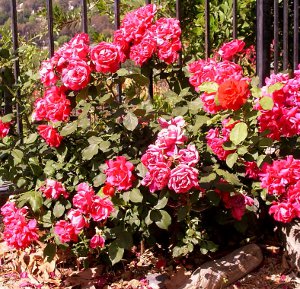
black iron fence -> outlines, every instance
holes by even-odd
[[[260,78],[260,84],[262,85],[265,77],[269,75],[272,69],[276,74],[280,70],[293,69],[297,68],[299,61],[299,0],[284,0],[279,3],[279,0],[256,0],[256,31],[252,32],[256,34],[257,74]],[[48,35],[49,57],[53,56],[54,50],[53,21],[53,13],[52,0],[46,0],[48,28]],[[205,0],[205,56],[209,57],[211,52],[210,33],[210,0]],[[11,0],[12,36],[13,34],[13,49],[16,56],[18,55],[18,36],[16,0]],[[239,10],[239,1],[232,0],[232,38],[238,38],[238,33],[237,29]],[[86,33],[88,32],[87,0],[81,0],[81,30]],[[120,0],[114,0],[115,29],[118,29],[120,25]],[[16,107],[17,113],[17,130],[20,137],[22,137],[22,124],[20,110],[21,112],[20,102],[17,101]],[[17,56],[14,61],[14,74],[16,85],[19,78],[20,70]],[[153,73],[151,70],[149,74],[149,96],[153,97]],[[176,16],[180,21],[181,17],[181,0],[176,0]],[[151,3],[151,0],[146,0],[145,4]],[[17,92],[16,98],[20,98],[19,92]],[[119,95],[121,95],[121,87],[119,87]],[[178,65],[182,65],[181,58]]]

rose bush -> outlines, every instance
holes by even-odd
[[[89,251],[104,256],[108,255],[113,265],[121,260],[125,252],[143,241],[149,247],[161,241],[174,257],[186,255],[198,248],[204,254],[217,249],[223,227],[224,235],[234,227],[239,241],[254,238],[265,203],[271,204],[270,213],[277,221],[288,222],[299,216],[299,192],[298,169],[299,102],[300,72],[295,70],[293,78],[286,74],[271,75],[263,88],[257,87],[258,79],[248,73],[249,67],[242,65],[244,57],[249,53],[242,40],[235,40],[225,45],[209,59],[191,61],[183,71],[176,63],[181,47],[179,21],[171,18],[156,19],[156,5],[147,5],[126,15],[112,41],[91,45],[87,34],[79,34],[56,51],[53,57],[41,64],[40,74],[43,87],[41,93],[36,93],[31,103],[34,108],[22,143],[8,128],[3,129],[1,167],[1,180],[11,180],[23,193],[12,197],[1,210],[5,222],[4,238],[10,246],[19,249],[29,246],[39,238],[46,243],[45,255],[70,246],[75,254],[86,256]],[[155,70],[155,80],[168,85],[166,90],[149,100],[147,94],[149,67]],[[14,125],[11,115],[3,124]],[[247,226],[253,222],[256,226]]]

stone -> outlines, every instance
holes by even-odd
[[[192,275],[184,285],[177,289],[217,289],[224,288],[232,284],[246,275],[260,265],[263,260],[263,255],[260,247],[255,244],[250,244],[236,250],[229,254],[219,259],[207,262],[200,266]]]
[[[295,266],[297,269],[299,273],[300,271],[300,221],[294,221],[290,223],[283,226],[282,229],[283,234],[284,238],[284,242],[286,251],[291,261],[292,266]]]

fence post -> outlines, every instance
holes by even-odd
[[[51,58],[54,54],[54,44],[53,27],[53,13],[52,0],[48,0],[46,1],[47,7],[47,12],[48,28],[49,52],[49,58]]]
[[[11,11],[12,27],[13,48],[14,58],[15,56],[14,65],[14,73],[15,85],[17,86],[19,78],[20,74],[19,60],[18,56],[18,47],[19,49],[18,40],[18,36],[17,17],[16,0],[11,0]],[[17,123],[17,132],[19,136],[21,143],[23,140],[23,128],[22,123],[21,106],[20,91],[18,87],[17,87],[16,88],[16,101]]]
[[[257,0],[256,5],[256,14],[257,18],[256,27],[256,42],[257,42],[256,46],[257,56],[256,71],[259,78],[259,86],[263,86],[265,82],[265,78],[270,75],[270,55],[271,33],[271,16],[270,18],[271,4],[272,4],[270,0]]]
[[[87,0],[81,0],[81,8],[82,24],[81,22],[82,26],[82,30],[84,33],[88,33],[88,27],[87,10]]]
[[[210,54],[210,2],[209,0],[205,0],[205,55],[206,59],[209,58]]]

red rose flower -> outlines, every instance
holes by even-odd
[[[46,143],[52,147],[59,147],[62,139],[63,139],[63,137],[59,135],[59,134],[56,129],[48,125],[39,125],[37,129],[42,138],[46,141]]]
[[[116,45],[111,43],[103,42],[102,42],[97,45],[91,49],[90,53],[92,62],[95,66],[95,68],[97,72],[108,73],[113,73],[117,71],[118,70],[121,59],[120,58],[119,47]]]
[[[227,109],[238,110],[246,101],[250,93],[249,89],[248,82],[244,80],[239,80],[229,79],[220,84],[219,88],[218,89],[218,100],[222,108]]]
[[[110,197],[114,196],[115,190],[115,188],[111,185],[107,183],[103,188],[103,191],[104,195],[110,196]]]
[[[2,120],[0,120],[0,138],[4,138],[9,132],[10,126],[10,122],[5,122],[7,123],[2,122]]]
[[[106,161],[108,168],[105,172],[107,176],[107,178],[106,183],[117,188],[119,190],[127,190],[131,188],[132,187],[132,183],[134,179],[132,172],[134,168],[133,164],[127,161],[125,157],[121,156],[118,156],[115,161],[112,160]]]
[[[241,40],[236,39],[224,44],[219,50],[218,53],[222,58],[224,60],[231,60],[237,53],[242,51],[245,45],[245,42]]]

